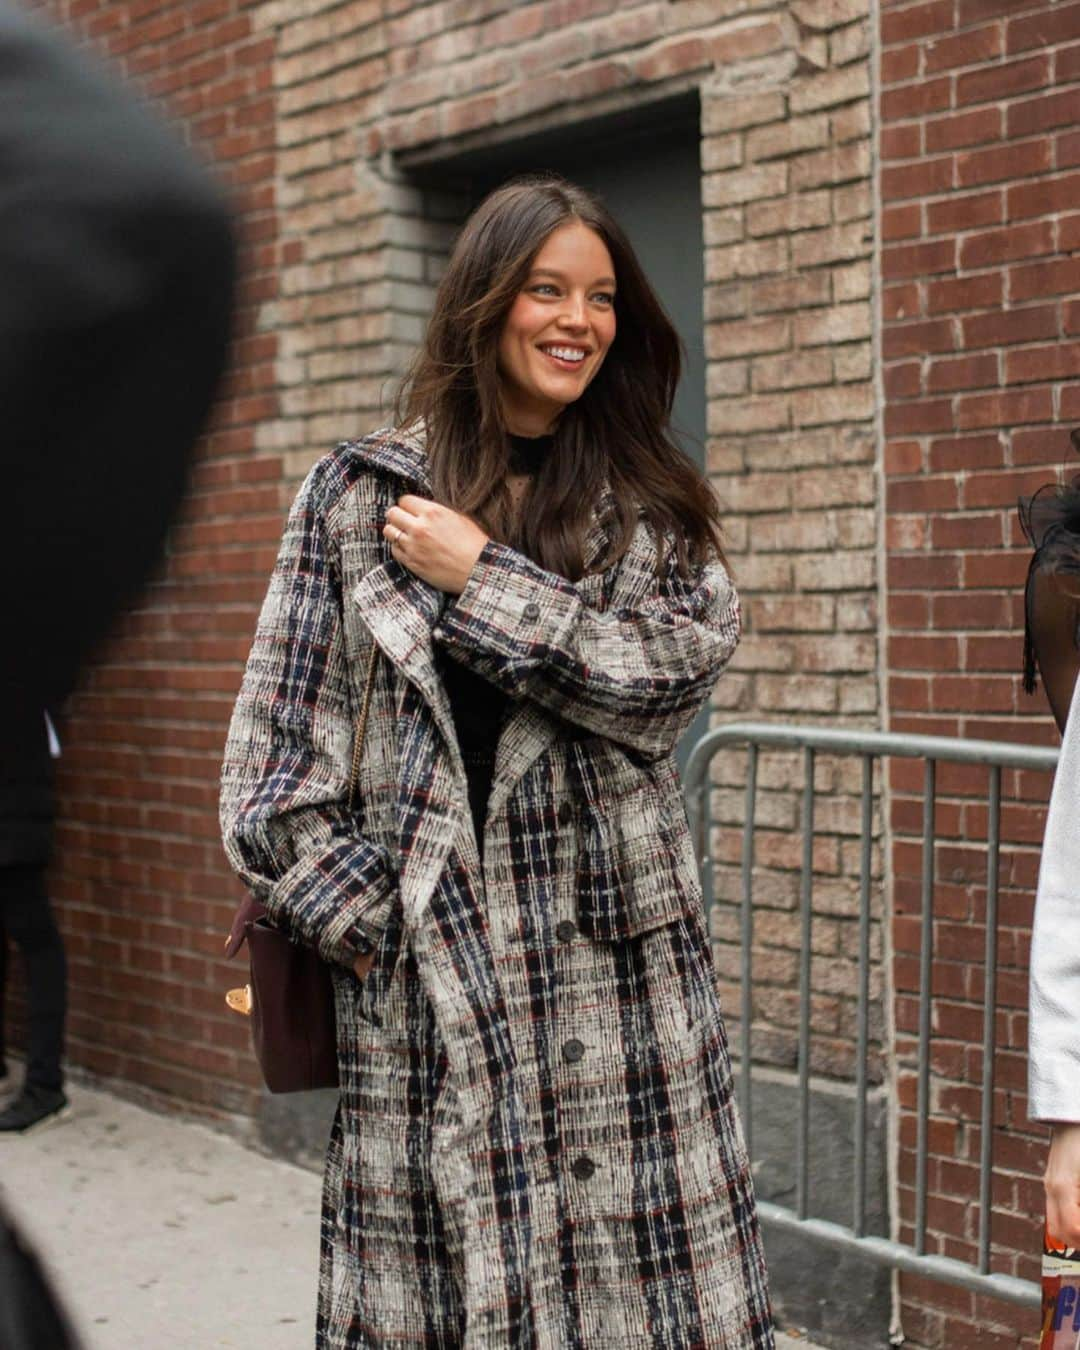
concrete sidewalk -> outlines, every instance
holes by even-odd
[[[88,1350],[308,1350],[312,1347],[319,1229],[319,1175],[257,1153],[226,1134],[182,1118],[160,1115],[103,1092],[74,1084],[68,1091],[74,1110],[68,1119],[24,1137],[0,1137],[0,1195],[49,1267]],[[815,1350],[805,1339],[780,1336],[776,1350]]]
[[[155,1113],[77,1084],[68,1089],[74,1111],[67,1120],[21,1137],[0,1137],[0,1196],[44,1259],[89,1350],[218,1350],[307,1350],[312,1346],[319,1230],[319,1177],[311,1172],[263,1156],[205,1125]]]

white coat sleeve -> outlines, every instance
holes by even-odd
[[[1032,1120],[1080,1121],[1080,711],[1080,680],[1075,689],[1052,791],[1043,844],[1031,946],[1029,1047],[1029,1114]]]

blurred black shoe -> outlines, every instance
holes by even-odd
[[[70,1115],[70,1106],[64,1092],[57,1090],[51,1090],[29,1085],[0,1113],[0,1133],[27,1133],[44,1125],[58,1122]]]

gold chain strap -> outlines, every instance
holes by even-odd
[[[356,722],[347,804],[350,812],[353,808],[358,779],[360,762],[365,735],[374,683],[374,679],[378,648],[373,640],[365,677],[365,684],[361,706]]]

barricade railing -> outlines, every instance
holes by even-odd
[[[1001,792],[1003,769],[1052,771],[1059,755],[1055,749],[979,740],[740,721],[713,729],[694,744],[684,774],[685,792],[708,908],[713,896],[708,800],[710,764],[720,750],[744,746],[747,754],[744,819],[742,828],[740,933],[741,969],[740,1103],[748,1149],[753,1147],[751,1026],[752,1022],[754,905],[753,894],[754,834],[759,753],[763,749],[802,750],[804,765],[801,866],[796,1154],[796,1202],[794,1208],[761,1199],[758,1212],[776,1227],[839,1250],[857,1252],[881,1264],[1034,1308],[1041,1306],[1038,1284],[990,1271],[992,1146]],[[974,1265],[927,1251],[927,1170],[929,1129],[936,767],[939,762],[985,766],[989,769],[979,1204],[978,1260]],[[916,1184],[913,1246],[867,1233],[867,1114],[874,759],[924,758],[917,1074]],[[852,1223],[850,1227],[809,1215],[811,946],[813,913],[814,773],[817,754],[860,757],[862,764],[855,1070],[855,1134]]]

